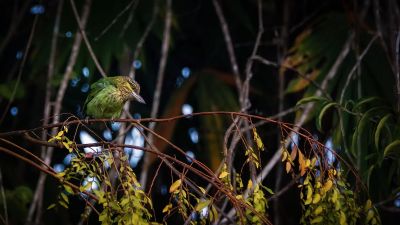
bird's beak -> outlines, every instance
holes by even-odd
[[[132,92],[132,98],[137,101],[144,104],[146,103],[142,97],[138,94],[136,92]]]

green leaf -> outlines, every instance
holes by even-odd
[[[322,121],[323,117],[330,107],[334,106],[338,104],[334,102],[329,102],[331,103],[328,103],[324,105],[319,113],[318,117],[316,121],[316,125],[317,129],[321,132],[323,132],[322,127]]]
[[[374,138],[375,142],[375,146],[379,151],[379,142],[381,134],[382,131],[385,126],[387,121],[392,117],[392,114],[387,114],[387,115],[380,119],[380,121],[378,123],[375,133]]]
[[[296,106],[298,106],[308,103],[313,102],[324,101],[328,101],[328,99],[324,97],[316,96],[312,96],[310,97],[306,97],[302,99],[301,99],[297,102]]]
[[[71,187],[67,185],[63,185],[65,191],[69,194],[74,194],[74,192]]]
[[[54,204],[49,205],[47,208],[47,210],[49,210],[55,207],[57,205],[53,203]]]
[[[387,158],[395,158],[395,159],[399,157],[400,155],[400,140],[396,140],[394,141],[385,147],[384,153],[384,157]]]
[[[353,109],[353,111],[361,110],[364,111],[363,108],[368,106],[375,105],[382,105],[382,99],[378,97],[375,96],[371,97],[365,98],[361,100],[356,103]]]
[[[64,201],[64,202],[68,204],[69,202],[69,200],[66,194],[62,192],[61,191],[60,195]]]

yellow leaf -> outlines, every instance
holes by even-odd
[[[247,189],[251,189],[253,185],[251,178],[248,182],[247,187]]]
[[[175,191],[180,187],[182,182],[181,179],[176,180],[170,187],[169,192],[170,193],[171,193]]]
[[[374,216],[374,211],[373,210],[369,210],[367,214],[367,218],[366,219],[368,223]]]
[[[256,130],[256,128],[251,129],[253,130],[253,135],[255,143],[256,142],[258,149],[262,151],[263,149],[264,151],[264,145],[261,139]]]
[[[311,163],[310,159],[307,159],[305,163],[305,167],[308,168],[311,164]]]
[[[314,165],[315,167],[315,165],[317,161],[316,157],[313,157],[311,163],[312,168]]]
[[[287,151],[283,151],[282,154],[282,162],[286,160],[288,155]]]
[[[330,179],[328,180],[326,180],[328,181],[324,184],[323,189],[324,192],[328,192],[331,188],[333,184],[332,180]]]
[[[308,176],[307,176],[303,183],[303,185],[307,185],[311,182],[309,182],[310,177]]]
[[[162,213],[164,213],[169,212],[172,208],[172,204],[169,204],[167,205],[163,208]]]
[[[62,131],[59,131],[55,138],[60,140],[64,133],[63,129]]]
[[[311,224],[318,223],[319,223],[323,221],[323,217],[319,216],[320,217],[317,217],[310,221],[312,222],[310,222]]]
[[[312,201],[312,197],[313,191],[310,185],[308,185],[307,188],[307,196],[304,204],[307,205],[311,203]]]
[[[345,213],[342,211],[340,213],[340,225],[346,225],[347,224],[346,217]]]
[[[321,213],[323,209],[323,207],[322,206],[318,206],[314,211],[314,214],[317,215]]]
[[[225,171],[223,171],[219,176],[220,179],[222,179],[226,177],[229,173]]]
[[[289,173],[291,169],[291,165],[290,162],[286,162],[286,172]]]
[[[205,189],[199,186],[198,187],[203,194],[207,193],[206,192]]]
[[[74,192],[71,187],[67,185],[63,185],[66,192],[70,194],[74,194]]]
[[[367,211],[368,210],[372,207],[372,203],[370,199],[369,198],[366,202],[364,210]]]
[[[299,165],[300,175],[302,176],[304,175],[306,170],[305,163],[304,155],[303,155],[300,150],[298,153],[299,157],[298,158]]]
[[[290,156],[291,156],[291,160],[294,161],[297,155],[297,151],[298,151],[297,145],[294,145]]]
[[[332,199],[331,199],[333,203],[337,202],[338,194],[337,190],[334,190],[332,197]]]
[[[316,193],[313,198],[312,202],[313,204],[317,204],[321,199],[321,198],[320,194]]]
[[[67,150],[71,153],[73,150],[70,146],[68,142],[62,142],[62,143]]]
[[[204,200],[206,201],[202,201],[197,204],[195,208],[196,211],[201,211],[201,210],[209,205],[211,201],[209,200]]]

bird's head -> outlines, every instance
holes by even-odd
[[[136,81],[129,77],[124,77],[126,78],[126,82],[124,84],[129,91],[129,95],[128,99],[131,100],[135,100],[141,103],[145,104],[145,102],[143,98],[139,95],[140,93],[140,87],[138,83]]]

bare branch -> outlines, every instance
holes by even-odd
[[[226,21],[220,5],[218,1],[219,0],[213,0],[213,4],[220,23],[228,53],[232,68],[232,69],[234,76],[238,93],[240,93],[242,88],[242,82],[240,76],[239,69],[236,58],[233,46],[232,41],[229,30],[228,25]]]
[[[157,82],[155,90],[152,104],[151,117],[156,118],[159,110],[160,99],[162,88],[162,84],[164,79],[165,69],[167,61],[169,48],[170,36],[171,25],[172,19],[172,11],[171,7],[172,3],[172,0],[166,0],[166,9],[165,24],[161,52],[161,60],[160,58],[159,68],[157,76]],[[148,170],[150,166],[150,158],[148,154],[145,154],[144,158],[144,162],[140,178],[140,183],[145,187],[147,182]],[[149,124],[149,128],[151,131],[154,130],[156,124],[153,122]],[[153,143],[153,135],[149,133],[148,140],[149,138],[149,143]]]
[[[85,28],[86,22],[82,17],[82,21],[80,18],[75,5],[74,0],[70,0],[71,6],[73,10],[74,15],[78,25],[79,29],[80,32],[86,45],[91,56],[91,57],[100,73],[103,77],[106,77],[107,76],[100,64],[94,52],[86,35]]]
[[[396,73],[395,77],[396,83],[396,88],[397,108],[397,112],[400,112],[400,49],[400,30],[397,31],[396,46]]]
[[[132,0],[116,17],[112,20],[108,26],[106,26],[98,36],[94,38],[94,41],[97,41],[111,28],[125,12],[129,10],[133,5],[135,2],[135,7],[138,4],[139,0]]]
[[[138,59],[140,53],[144,43],[148,35],[153,27],[157,17],[156,17],[158,13],[158,6],[155,2],[154,5],[152,17],[144,32],[136,46],[133,57],[133,61],[130,65],[129,76],[130,77],[133,79],[135,78],[135,68],[133,64],[134,61]]]
[[[4,221],[5,225],[8,225],[9,223],[8,218],[8,214],[6,198],[3,184],[3,181],[1,167],[0,170],[0,194],[2,201],[3,199],[2,205],[3,203],[4,215]]]
[[[14,15],[12,19],[11,17],[11,23],[6,35],[2,41],[0,45],[0,57],[1,57],[5,48],[8,44],[9,42],[15,34],[16,31],[19,25],[24,17],[23,15],[27,10],[31,2],[29,1],[25,1],[19,12]]]
[[[339,103],[343,103],[345,93],[346,93],[347,88],[350,83],[350,82],[353,77],[353,75],[357,69],[358,68],[360,67],[361,63],[361,62],[364,57],[368,52],[370,48],[374,42],[378,37],[378,35],[375,35],[370,41],[367,46],[362,53],[357,59],[357,61],[355,65],[353,67],[348,75],[344,86],[343,87],[340,97]]]

